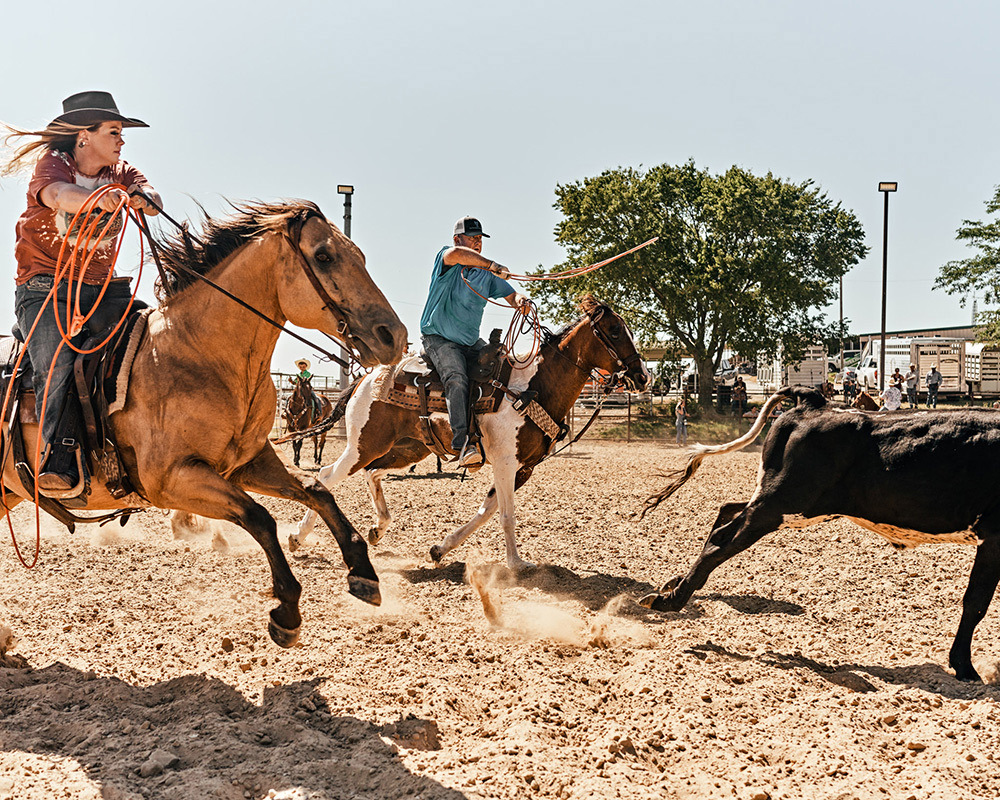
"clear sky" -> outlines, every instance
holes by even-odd
[[[844,280],[844,308],[855,333],[879,329],[883,208],[879,180],[899,181],[890,201],[888,328],[967,325],[971,311],[931,286],[941,264],[967,252],[953,237],[962,219],[979,218],[1000,179],[1000,107],[995,99],[1000,5],[992,3],[768,1],[548,2],[344,2],[173,1],[162,3],[87,4],[63,2],[4,4],[0,119],[21,126],[42,126],[59,113],[64,96],[86,89],[109,89],[124,114],[146,120],[151,128],[126,131],[125,158],[146,173],[175,217],[196,214],[195,200],[215,212],[230,199],[301,197],[316,201],[337,225],[343,221],[337,183],[355,184],[353,236],[366,254],[370,271],[416,340],[433,255],[449,241],[455,218],[475,214],[491,235],[483,252],[517,271],[560,263],[564,251],[554,243],[554,187],[610,168],[686,161],[720,172],[733,165],[798,181],[812,179],[861,218],[872,252]],[[9,291],[0,293],[1,318],[13,321],[13,232],[24,205],[25,180],[0,183],[0,250],[6,257]],[[282,336],[273,367],[289,371],[306,348]],[[489,312],[483,327],[505,327],[510,315]],[[135,243],[119,262],[127,272],[137,260]]]

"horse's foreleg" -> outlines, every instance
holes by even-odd
[[[355,469],[358,459],[358,452],[349,440],[347,447],[335,463],[321,468],[318,475],[318,479],[327,489],[331,489],[345,479]],[[298,523],[297,533],[289,535],[289,547],[293,552],[305,544],[316,523],[317,513],[311,507]]]
[[[349,592],[367,603],[379,605],[381,601],[377,576],[369,558],[366,544],[338,507],[333,496],[318,479],[299,470],[290,470],[281,461],[271,446],[267,445],[252,461],[235,472],[231,481],[246,490],[299,502],[316,511],[329,527],[339,546],[348,569]]]
[[[382,487],[381,479],[389,471],[385,469],[366,469],[364,473],[366,478],[370,497],[376,516],[375,524],[369,531],[368,540],[373,546],[379,542],[391,522],[391,516],[389,512]]]
[[[515,475],[519,476],[518,465],[512,468],[505,465],[501,466],[494,465],[494,475],[500,519],[504,532],[507,566],[515,571],[533,568],[535,565],[520,558],[515,538],[516,519],[515,514],[515,490],[521,484],[515,484]],[[531,472],[529,468],[522,482]]]
[[[232,522],[246,529],[263,548],[271,569],[273,593],[281,604],[270,612],[269,635],[279,646],[290,647],[297,641],[301,622],[299,607],[301,586],[292,573],[277,539],[277,527],[275,521],[263,506],[257,503],[242,490],[223,478],[204,463],[193,463],[175,469],[163,489],[161,498],[153,498],[155,502],[180,511]]]
[[[432,559],[436,562],[440,562],[445,555],[460,545],[474,532],[487,522],[493,515],[498,507],[496,487],[492,485],[481,505],[471,520],[444,538],[440,544],[432,547],[430,553]]]

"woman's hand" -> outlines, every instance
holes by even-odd
[[[128,205],[130,199],[126,192],[120,189],[111,189],[100,198],[97,202],[97,206],[103,211],[110,213],[114,213],[123,201]]]

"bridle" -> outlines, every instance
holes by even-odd
[[[313,217],[324,219],[318,211],[310,209],[289,224],[288,229],[284,234],[286,240],[298,257],[301,268],[323,304],[322,308],[328,311],[337,321],[337,334],[343,338],[345,346],[352,351],[357,347],[346,318],[321,282],[313,267],[302,251],[301,246],[301,235],[304,225]]]
[[[608,310],[606,306],[600,305],[596,314],[587,313],[588,320],[593,334],[598,341],[604,346],[617,367],[603,384],[604,389],[609,389],[615,386],[626,377],[629,371],[642,360],[640,354],[636,351],[622,359],[611,337],[608,336],[598,324],[601,319]],[[612,338],[619,338],[620,334]]]

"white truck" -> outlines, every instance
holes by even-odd
[[[797,385],[820,389],[828,378],[828,356],[826,348],[821,344],[808,347],[801,361],[785,363],[780,352],[775,359],[758,358],[757,380],[767,394],[785,385]]]
[[[939,394],[953,394],[966,392],[965,358],[966,340],[936,336],[932,337],[886,337],[885,368],[887,378],[897,367],[904,376],[908,372],[911,364],[916,365],[920,392],[925,392],[925,376],[935,364],[943,376]],[[863,351],[857,373],[858,385],[871,395],[879,392],[879,377],[878,373],[881,348],[880,339],[873,338]]]

